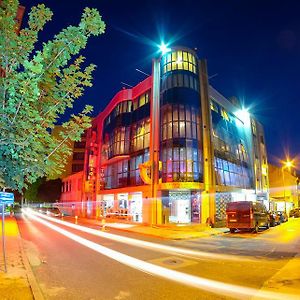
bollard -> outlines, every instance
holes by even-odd
[[[102,219],[101,224],[102,225],[101,230],[104,231],[106,230],[106,223],[105,219]]]
[[[78,222],[78,216],[75,216],[75,224],[79,223]]]

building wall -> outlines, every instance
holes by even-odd
[[[270,195],[271,204],[271,208],[275,210],[284,210],[286,209],[288,213],[293,207],[298,207],[298,202],[299,196],[297,182],[297,175],[287,169],[270,164],[268,166],[269,173]]]
[[[87,132],[81,200],[92,205],[88,215],[113,217],[150,224],[155,223],[205,223],[209,218],[214,222],[225,219],[225,207],[227,202],[241,200],[266,201],[268,196],[258,199],[257,194],[268,193],[268,180],[265,174],[267,161],[262,126],[248,114],[244,115],[240,107],[227,99],[202,79],[207,77],[206,64],[198,60],[194,51],[184,48],[176,48],[153,62],[153,74],[132,89],[125,89],[116,94],[105,109],[92,121],[92,126]],[[254,123],[256,131],[252,132]]]
[[[78,172],[83,171],[84,167],[84,162],[86,143],[86,132],[84,132],[82,136],[80,141],[69,141],[69,146],[70,146],[72,150],[72,154],[71,155],[67,157],[63,172],[58,176],[51,177],[51,179],[61,178],[65,178],[70,175],[74,174]],[[59,134],[63,129],[64,128],[60,125],[56,125],[52,131],[52,135],[59,138]]]

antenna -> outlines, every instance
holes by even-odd
[[[150,75],[137,68],[135,70],[147,76],[151,76]]]
[[[128,84],[121,81],[121,84],[127,86],[131,88],[133,88],[133,86]]]
[[[208,77],[208,79],[214,78],[214,77],[218,76],[218,73],[216,73]]]
[[[208,75],[208,79],[214,78],[215,77],[219,75],[217,72],[216,74],[209,76]]]

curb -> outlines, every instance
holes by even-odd
[[[18,234],[19,240],[18,238],[21,251],[22,258],[26,272],[27,278],[31,291],[32,291],[33,299],[38,300],[43,300],[45,299],[41,291],[33,272],[26,254],[25,251],[21,235],[19,230],[19,235]],[[17,226],[18,224],[16,220]],[[19,225],[18,228],[19,229]]]
[[[132,230],[127,229],[123,229],[117,228],[117,230],[137,234],[159,238],[165,240],[178,240],[191,239],[202,238],[207,237],[221,235],[223,235],[227,232],[221,232],[223,231],[211,233],[199,232],[199,235],[197,236],[193,235],[187,236],[167,237],[169,236],[157,235],[152,233],[140,232]],[[107,226],[106,227],[107,229],[111,228],[115,229],[115,228]]]

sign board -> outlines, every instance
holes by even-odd
[[[5,192],[0,192],[0,203],[5,204],[10,204],[14,203],[14,195],[13,193]]]

